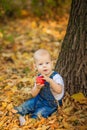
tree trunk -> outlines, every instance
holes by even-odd
[[[87,50],[87,0],[72,0],[70,16],[69,20],[65,37],[63,41],[61,51],[58,58],[55,68],[56,72],[57,71],[63,76],[65,84],[65,90],[67,91],[72,95],[73,93],[82,92],[87,96],[87,56],[86,58]]]

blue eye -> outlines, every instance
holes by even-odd
[[[38,64],[41,65],[42,65],[42,63]]]
[[[49,64],[49,62],[46,62],[46,64]]]

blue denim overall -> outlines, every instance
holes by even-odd
[[[19,111],[17,112],[22,115],[31,114],[32,119],[33,118],[37,118],[38,116],[42,116],[46,118],[51,115],[51,114],[57,110],[58,104],[59,102],[59,105],[62,105],[62,100],[58,101],[56,101],[50,89],[50,86],[48,82],[47,83],[46,81],[44,86],[40,91],[40,92],[35,98],[29,99],[29,100],[25,102],[21,105],[17,107],[14,108]],[[54,75],[59,73],[55,72],[53,72],[51,76],[49,77],[52,78],[53,78]]]

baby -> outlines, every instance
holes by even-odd
[[[33,98],[30,99],[26,101],[22,104],[20,106],[16,107],[11,111],[14,113],[19,113],[21,115],[20,118],[20,125],[24,125],[25,121],[24,115],[25,116],[26,114],[30,114],[32,118],[39,118],[37,117],[41,116],[45,118],[46,118],[51,115],[51,114],[57,110],[59,104],[61,107],[62,103],[62,99],[64,95],[64,85],[63,78],[56,72],[51,68],[53,68],[53,64],[51,58],[51,57],[48,51],[44,49],[38,49],[34,54],[34,65],[35,67],[38,71],[38,76],[41,75],[45,81],[45,83],[41,84],[37,82],[35,82],[34,86],[31,91]]]

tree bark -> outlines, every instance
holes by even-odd
[[[63,41],[61,51],[58,58],[55,68],[56,72],[57,71],[63,76],[65,84],[65,90],[69,92],[70,94],[71,95],[78,92],[83,92],[86,97],[87,95],[87,56],[86,58],[87,50],[87,0],[72,0],[70,16],[67,28],[65,37]]]

